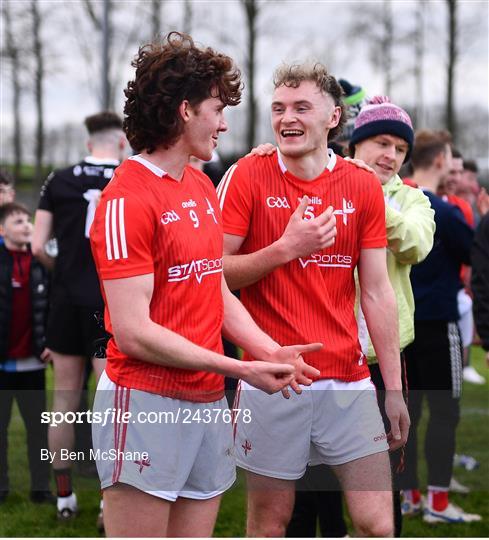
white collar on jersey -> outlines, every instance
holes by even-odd
[[[92,156],[88,156],[84,158],[84,161],[92,165],[113,165],[117,166],[121,163],[117,160],[112,158],[96,158]]]
[[[328,148],[328,153],[329,159],[328,163],[326,167],[330,172],[332,172],[335,166],[337,161],[337,157],[336,155],[331,148]],[[277,150],[278,162],[281,170],[284,174],[287,170],[287,168],[283,161],[282,157],[277,147]]]
[[[155,165],[138,154],[133,156],[129,157],[130,160],[133,160],[138,162],[147,168],[156,175],[160,177],[161,178],[169,173],[160,168]]]

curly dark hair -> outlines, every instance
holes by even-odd
[[[177,111],[183,100],[188,100],[192,107],[197,107],[201,102],[210,97],[218,97],[225,105],[234,106],[240,104],[242,87],[241,74],[231,58],[210,48],[198,48],[189,35],[171,31],[161,43],[151,43],[140,47],[138,54],[132,64],[136,69],[135,79],[129,82],[125,91],[126,101],[124,109],[124,116],[123,128],[130,143],[134,150],[139,151],[146,150],[149,154],[162,145],[166,149],[172,146],[183,133],[184,126],[183,121]]]
[[[313,81],[322,92],[331,96],[334,101],[335,105],[341,108],[341,113],[338,125],[330,130],[328,139],[333,140],[340,134],[347,119],[345,106],[343,100],[344,92],[341,86],[322,64],[318,63],[311,64],[306,63],[290,65],[283,64],[274,72],[273,82],[275,89],[281,86],[296,88],[304,81]]]

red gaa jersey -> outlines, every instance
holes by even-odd
[[[90,233],[93,253],[100,281],[154,273],[154,290],[150,305],[150,317],[152,321],[181,335],[196,344],[213,351],[222,353],[221,330],[223,315],[223,305],[221,288],[222,270],[222,220],[214,187],[204,174],[187,165],[180,183],[140,156],[134,156],[117,168],[113,178],[103,192]],[[106,372],[115,384],[180,399],[201,402],[209,402],[219,400],[224,394],[223,376],[214,373],[169,367],[142,361],[122,354],[113,338],[109,341]],[[110,314],[106,308],[106,329],[112,333]]]
[[[337,234],[335,243],[330,247],[292,261],[270,273],[258,282],[241,290],[241,300],[259,326],[281,345],[315,342],[321,342],[325,345],[321,351],[306,355],[306,361],[321,371],[320,378],[332,378],[354,382],[370,375],[359,344],[357,325],[354,312],[355,294],[354,271],[358,261],[361,249],[386,247],[385,208],[381,184],[372,174],[356,167],[330,151],[330,159],[327,167],[321,175],[310,181],[304,181],[288,172],[278,153],[265,157],[255,156],[241,159],[228,170],[217,190],[223,215],[224,233],[245,237],[239,254],[253,253],[273,243],[281,237],[293,213],[304,195],[309,196],[310,204],[305,210],[304,219],[313,219],[332,205],[335,211]]]

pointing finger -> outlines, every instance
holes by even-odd
[[[295,393],[299,395],[300,394],[302,393],[302,390],[299,384],[294,380],[292,382],[291,380],[290,386]]]
[[[315,352],[320,350],[323,348],[323,344],[318,342],[317,343],[303,344],[299,344],[291,346],[300,354],[303,353]]]

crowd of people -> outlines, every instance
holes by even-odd
[[[229,56],[195,44],[190,36],[173,32],[163,41],[142,46],[133,64],[136,76],[127,85],[123,120],[107,110],[86,118],[89,155],[79,163],[50,174],[43,186],[32,226],[30,210],[15,201],[13,182],[3,172],[0,184],[0,504],[8,498],[7,431],[15,398],[26,427],[33,503],[56,503],[58,519],[73,520],[79,511],[71,472],[76,459],[63,457],[76,446],[73,422],[46,425],[39,420],[46,409],[45,368],[51,362],[54,374],[53,411],[65,416],[79,410],[90,362],[97,385],[93,413],[113,412],[112,421],[92,423],[93,446],[102,492],[98,525],[110,536],[212,536],[222,494],[236,481],[236,464],[245,470],[247,487],[247,536],[315,536],[318,519],[323,537],[347,535],[341,501],[345,500],[356,536],[401,536],[403,518],[421,513],[427,523],[471,523],[482,518],[451,503],[448,492],[468,490],[452,476],[463,379],[478,385],[486,381],[470,364],[470,346],[477,331],[482,347],[489,352],[489,195],[478,185],[476,162],[463,159],[445,130],[415,130],[408,112],[385,97],[367,98],[364,89],[333,77],[322,64],[281,65],[274,74],[271,121],[276,143],[259,146],[232,165],[214,186],[205,172],[214,166],[218,137],[228,129],[223,109],[241,103],[241,73]],[[428,477],[426,498],[421,495],[417,461],[417,430],[425,395],[429,409],[425,449]],[[236,388],[229,416],[225,388]],[[50,491],[51,467],[55,478],[56,497]],[[229,342],[244,350],[241,361]],[[49,448],[50,462],[40,457]],[[156,413],[158,422],[143,421]]]

